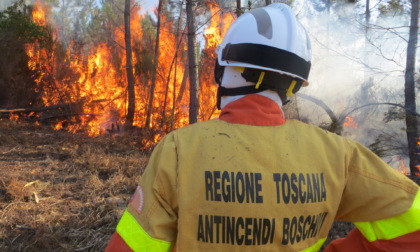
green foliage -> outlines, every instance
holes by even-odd
[[[398,13],[403,13],[404,9],[404,2],[406,1],[398,0],[387,0],[380,4],[379,9],[381,13],[381,14]]]
[[[95,44],[102,43],[106,43],[113,46],[123,48],[125,45],[116,43],[114,36],[115,36],[115,30],[124,27],[124,0],[101,0],[100,7],[93,7],[93,2],[91,8],[84,15],[86,19],[81,25],[83,28],[85,33],[87,33],[86,37],[87,43],[94,42]]]
[[[369,149],[382,158],[396,156],[394,155],[401,156],[405,156],[408,152],[408,148],[406,143],[403,137],[405,135],[398,133],[404,130],[403,129],[397,130],[393,130],[383,131],[376,137],[372,143],[367,146]]]
[[[134,67],[136,72],[142,79],[140,82],[144,84],[148,83],[151,78],[155,68],[156,64],[154,53],[155,40],[156,34],[156,25],[149,14],[143,19],[141,21],[141,25],[143,33],[141,38],[135,38],[134,41],[133,51],[136,56],[137,61]]]
[[[388,157],[394,155],[404,155],[404,153],[407,153],[406,144],[404,141],[398,140],[399,138],[397,131],[403,132],[407,130],[404,128],[399,129],[396,127],[392,127],[396,131],[390,132],[382,131],[382,133],[377,136],[374,140],[374,142],[367,147],[380,157]],[[383,120],[385,124],[390,125],[388,123],[405,121],[406,113],[405,115],[405,110],[400,107],[393,106],[389,107],[388,111],[384,113],[384,117]]]
[[[52,41],[50,33],[47,28],[38,25],[32,21],[29,9],[21,0],[0,13],[0,50],[3,54],[0,58],[0,107],[12,108],[21,107],[27,107],[41,102],[37,92],[34,80],[37,74],[28,68],[28,58],[26,54],[25,45],[28,43],[38,42],[40,46],[48,46]]]
[[[398,107],[390,107],[388,111],[384,113],[384,122],[387,123],[393,121],[400,121],[405,120],[405,111]]]
[[[123,16],[124,8],[124,0],[102,0],[102,7],[101,14],[104,17],[106,26],[115,27],[119,27],[124,25],[124,14]]]
[[[387,156],[387,151],[385,148],[386,145],[384,144],[383,137],[384,136],[380,135],[374,140],[374,142],[367,146],[373,152],[380,157],[383,157]]]
[[[247,1],[247,9],[250,10],[251,10],[252,6],[252,2],[251,1]]]
[[[0,41],[3,42],[8,40],[12,38],[22,41],[26,43],[32,43],[36,41],[44,43],[51,41],[51,37],[46,27],[40,26],[33,22],[29,14],[25,13],[27,7],[23,4],[23,0],[20,1],[9,7],[4,11],[0,12]]]

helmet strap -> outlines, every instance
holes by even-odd
[[[220,65],[218,62],[218,58],[216,58],[214,70],[214,75],[216,83],[219,83],[217,84],[221,85],[222,77],[223,79],[224,71],[225,67]]]
[[[245,68],[242,73],[242,77],[248,82],[256,83],[256,88],[262,88],[270,90],[277,92],[281,99],[284,106],[288,101],[288,97],[292,97],[295,93],[299,91],[303,83],[302,79],[295,78],[284,74],[280,74],[276,72],[266,71],[258,69],[250,68]]]
[[[291,82],[291,83],[289,87],[286,92],[286,96],[288,97],[292,97],[293,96],[295,92],[293,92],[296,86],[297,82],[297,81],[293,79]]]
[[[241,72],[241,76],[248,82],[256,83],[254,86],[245,86],[233,88],[228,88],[221,86],[225,67],[220,65],[217,58],[215,64],[215,80],[219,85],[217,93],[217,108],[221,110],[221,96],[231,96],[253,94],[261,92],[265,90],[271,90],[276,92],[285,106],[289,101],[288,97],[292,97],[299,90],[303,83],[300,79],[291,77],[291,76],[274,72],[251,68],[239,67],[234,67],[237,71]]]

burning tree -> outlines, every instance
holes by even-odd
[[[405,76],[405,92],[406,126],[406,131],[408,144],[410,163],[410,168],[411,174],[415,174],[420,176],[420,157],[419,155],[420,149],[418,145],[418,119],[414,114],[416,110],[416,105],[415,74],[416,50],[418,39],[418,29],[419,7],[419,0],[412,0],[411,13],[411,20],[407,50],[407,56]]]
[[[25,49],[25,43],[38,43],[40,47],[44,48],[49,46],[51,42],[51,36],[50,32],[45,26],[41,25],[35,20],[31,20],[31,10],[25,6],[21,0],[0,13],[0,49],[2,52],[0,59],[0,91],[0,106],[6,108],[25,107],[33,105],[38,105],[42,102],[38,98],[36,86],[33,80],[38,74],[30,69],[27,63],[28,59]]]
[[[187,18],[188,40],[188,67],[190,83],[190,95],[189,118],[189,124],[197,122],[198,118],[198,106],[199,108],[198,93],[197,73],[196,66],[196,57],[195,53],[196,33],[195,21],[193,11],[193,4],[192,0],[186,0]]]
[[[62,38],[72,37],[56,28],[48,28],[54,40],[50,47],[45,48],[36,42],[27,44],[25,48],[28,59],[27,67],[37,74],[34,79],[34,84],[40,95],[40,101],[32,111],[43,112],[38,114],[37,121],[53,123],[57,129],[62,128],[72,132],[83,132],[93,136],[109,131],[117,131],[120,125],[132,125],[137,128],[146,128],[154,131],[153,143],[163,134],[171,130],[188,124],[191,93],[187,88],[188,79],[193,78],[187,68],[187,33],[202,33],[194,28],[187,29],[184,5],[167,5],[162,1],[157,12],[158,20],[154,19],[150,13],[141,12],[141,6],[128,1],[103,1],[104,13],[100,16],[101,10],[91,10],[89,21],[77,22],[72,26],[88,33],[75,32],[72,40],[63,42]],[[192,40],[193,51],[198,53],[198,68],[200,91],[197,95],[200,105],[197,109],[199,120],[206,120],[215,116],[215,96],[216,88],[212,75],[215,56],[214,49],[229,25],[233,20],[233,15],[222,11],[215,2],[207,1],[205,5],[197,6],[191,18],[198,20],[199,28],[205,27],[204,43],[198,43]],[[54,13],[46,3],[36,2],[31,11],[33,21],[40,27],[60,27],[52,22]],[[179,10],[179,16],[173,16],[174,10]],[[85,23],[87,27],[81,28],[81,23]]]
[[[135,81],[133,71],[133,66],[131,38],[130,17],[131,8],[131,4],[130,0],[125,0],[124,17],[124,31],[125,31],[124,35],[126,55],[126,61],[127,85],[128,100],[127,109],[127,114],[125,120],[125,126],[130,127],[133,125],[135,109]]]
[[[223,9],[218,6],[216,2],[209,2],[208,4],[210,11],[210,22],[207,28],[204,32],[205,42],[206,42],[205,47],[202,52],[199,70],[199,78],[200,88],[204,91],[199,93],[200,99],[200,109],[199,107],[200,120],[204,121],[216,116],[217,116],[216,109],[216,97],[217,87],[213,82],[214,65],[217,57],[216,52],[217,46],[222,42],[223,36],[235,18],[233,14],[229,12],[224,12]]]

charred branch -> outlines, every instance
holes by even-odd
[[[0,109],[0,118],[8,118],[12,115],[18,115],[20,119],[21,117],[28,121],[37,121],[43,123],[54,123],[66,121],[67,124],[72,124],[72,120],[82,117],[86,117],[94,119],[97,115],[95,114],[83,113],[83,106],[86,106],[86,98],[76,102],[65,103],[52,105],[51,106],[31,108],[2,109]],[[96,100],[88,103],[90,105],[101,103],[108,100]]]
[[[356,111],[367,107],[374,106],[382,106],[384,105],[397,107],[403,109],[407,115],[418,117],[420,118],[420,114],[415,111],[408,109],[403,105],[396,103],[383,102],[379,103],[371,103],[356,107],[351,109],[347,112],[343,113],[337,117],[330,107],[323,102],[323,101],[311,96],[301,93],[296,94],[302,98],[310,101],[321,107],[327,113],[331,120],[331,124],[326,129],[330,131],[339,134],[341,134],[346,117]]]
[[[296,94],[300,97],[301,97],[314,103],[324,109],[326,113],[327,113],[331,120],[331,124],[328,126],[327,130],[335,133],[340,135],[342,131],[342,126],[343,122],[338,118],[330,108],[330,107],[323,102],[323,101],[311,96],[304,94],[300,93]]]
[[[82,104],[84,104],[84,100],[83,102],[79,101],[80,102],[75,102],[59,104],[44,107],[34,108],[26,108],[6,109],[0,109],[0,114],[16,114],[23,113],[40,112],[52,110],[65,109],[70,109],[75,108],[81,105]]]
[[[354,108],[341,116],[340,120],[344,120],[345,117],[356,111],[369,106],[379,106],[384,105],[398,107],[404,110],[406,114],[417,117],[420,117],[420,114],[415,111],[410,110],[408,109],[403,105],[395,103],[381,102],[383,103],[371,103],[367,104]]]

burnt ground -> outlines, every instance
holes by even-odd
[[[84,135],[52,130],[46,127],[0,119],[0,251],[103,251],[126,205],[147,162],[151,151],[141,151],[141,137],[137,135],[123,136],[108,135],[92,138]],[[330,232],[329,240],[345,236],[353,227],[350,223],[336,222]]]

